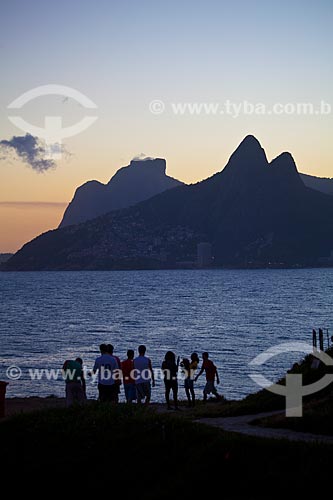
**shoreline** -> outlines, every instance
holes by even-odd
[[[44,397],[42,396],[28,396],[24,397],[10,397],[5,399],[5,415],[4,419],[9,418],[15,415],[37,411],[41,410],[62,408],[66,408],[66,401],[65,397],[49,396]],[[150,402],[149,407],[160,409],[166,408],[166,403],[156,402]],[[97,402],[97,399],[86,399],[87,404]],[[118,405],[126,405],[126,402],[120,401]],[[180,400],[180,404],[184,403]],[[136,406],[135,402],[132,406]]]
[[[65,398],[57,397],[48,397],[33,396],[29,397],[10,397],[5,399],[5,419],[13,416],[19,414],[35,411],[47,409],[62,408],[66,408],[65,402]]]
[[[259,265],[249,265],[206,267],[183,267],[179,266],[161,267],[149,267],[145,268],[139,267],[127,268],[129,267],[119,268],[108,268],[104,269],[100,268],[93,269],[81,268],[73,267],[75,268],[43,269],[5,269],[4,266],[0,265],[0,272],[7,273],[24,273],[59,272],[114,272],[149,271],[184,271],[231,270],[296,270],[323,269],[333,269],[333,262],[320,265],[291,264],[289,265],[285,264]]]

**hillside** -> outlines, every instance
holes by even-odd
[[[153,159],[149,158],[144,160],[132,160],[129,165],[118,170],[107,184],[103,184],[95,180],[88,182],[77,188],[73,199],[67,207],[59,227],[63,227],[83,222],[92,219],[116,209],[126,208],[151,197],[168,189],[181,185],[181,182],[166,175],[166,160],[159,158]]]
[[[283,153],[269,164],[260,143],[252,136],[247,136],[233,154],[224,169],[208,179],[193,185],[183,185],[157,195],[133,207],[112,212],[103,216],[76,226],[67,227],[45,233],[23,247],[6,265],[6,270],[81,269],[118,269],[180,267],[191,261],[195,265],[198,242],[207,242],[211,244],[214,266],[309,266],[318,265],[323,257],[328,257],[333,247],[333,197],[308,188],[304,185],[290,153]]]
[[[13,255],[12,253],[0,253],[0,264],[7,262]]]
[[[312,176],[305,174],[300,174],[301,177],[305,185],[310,188],[321,192],[326,194],[333,195],[333,178],[323,178]]]

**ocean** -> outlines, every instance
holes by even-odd
[[[188,357],[194,350],[200,354],[207,350],[218,369],[221,381],[218,390],[228,399],[239,399],[259,389],[249,375],[255,370],[248,364],[261,353],[282,343],[301,342],[312,344],[312,328],[323,328],[326,348],[328,334],[333,335],[333,269],[257,270],[208,270],[57,272],[0,273],[0,380],[8,381],[7,397],[46,396],[64,396],[64,384],[59,371],[67,358],[82,357],[87,370],[91,369],[101,343],[113,343],[117,357],[125,359],[128,348],[136,350],[139,344],[145,344],[154,368],[160,368],[166,351],[171,350],[181,357]],[[255,369],[270,380],[275,381],[295,362],[300,360],[305,353],[288,351],[277,355]],[[159,379],[152,393],[152,401],[164,401],[163,381]],[[91,378],[87,378],[87,393],[89,398],[97,398],[97,385]],[[201,398],[204,375],[196,383],[196,394]],[[179,397],[185,398],[183,384],[180,380]],[[124,401],[123,388],[119,400]]]

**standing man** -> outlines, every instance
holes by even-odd
[[[118,367],[117,377],[116,375],[114,376],[116,387],[117,385],[117,398],[116,402],[119,402],[119,398],[121,382],[122,375],[121,370],[121,361],[119,357],[114,355],[114,346],[111,344],[107,344],[107,353],[114,357],[117,363]]]
[[[220,382],[216,366],[210,359],[209,361],[209,355],[207,351],[202,354],[203,363],[200,371],[195,378],[195,382],[202,375],[205,370],[206,377],[206,384],[203,391],[203,399],[206,403],[208,394],[213,393],[218,400],[223,398],[219,395],[215,386],[215,376],[216,378],[216,383],[219,384]]]
[[[125,394],[126,402],[131,404],[136,398],[136,389],[135,380],[133,379],[134,363],[134,350],[130,349],[127,352],[127,359],[122,362],[121,365],[123,377],[124,390]]]
[[[81,358],[77,358],[74,360],[66,360],[64,364],[62,369],[63,375],[66,385],[66,406],[68,407],[72,406],[75,402],[81,404],[86,400],[86,385],[83,371],[82,366],[83,366],[83,362]]]
[[[143,345],[139,345],[138,350],[139,356],[134,359],[134,371],[136,388],[137,400],[138,404],[141,404],[143,399],[146,406],[150,404],[149,403],[151,398],[151,384],[154,388],[155,384],[154,373],[152,367],[151,359],[145,356],[146,351],[146,347]]]
[[[118,370],[118,365],[116,360],[113,356],[108,353],[107,344],[101,344],[100,349],[101,355],[96,358],[95,364],[93,369],[93,373],[98,372],[98,382],[99,400],[102,402],[117,402],[118,398],[118,387],[115,383],[114,375]]]

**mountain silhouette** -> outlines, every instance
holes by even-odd
[[[166,190],[182,184],[181,182],[166,175],[166,160],[159,158],[153,159],[149,158],[142,160],[132,160],[129,165],[118,170],[107,184],[103,184],[95,180],[89,181],[77,188],[73,199],[67,207],[59,227],[64,227],[70,225],[77,224],[94,218],[116,209],[126,208]]]
[[[12,253],[0,253],[0,264],[7,262],[13,255]]]
[[[149,158],[144,160],[132,160],[129,165],[118,170],[108,183],[104,184],[95,180],[89,181],[77,188],[73,198],[66,209],[59,227],[63,227],[80,223],[92,219],[116,209],[126,208],[148,199],[157,194],[184,183],[166,175],[166,161],[160,158],[154,159]],[[228,167],[233,169],[233,173],[237,178],[242,171],[243,181],[247,184],[249,180],[246,176],[246,171],[250,177],[267,166],[267,159],[264,151],[255,137],[248,136],[230,158]],[[299,174],[306,186],[333,195],[333,179],[325,179]]]
[[[116,269],[184,267],[196,262],[198,243],[203,242],[210,243],[215,266],[257,267],[276,266],[316,266],[330,256],[333,248],[333,197],[305,186],[290,153],[283,153],[269,163],[259,141],[252,136],[247,136],[232,155],[224,169],[206,180],[190,185],[182,185],[163,192],[130,208],[114,211],[85,223],[48,232],[27,244],[5,265],[7,270],[88,269]]]
[[[328,194],[333,195],[333,178],[322,178],[301,173],[300,175],[303,181],[306,186],[324,193]]]

